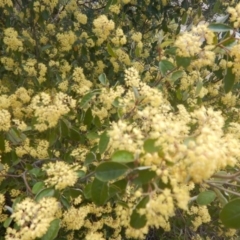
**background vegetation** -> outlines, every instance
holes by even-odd
[[[2,0],[0,4],[0,195],[0,234],[3,239],[19,239],[23,240],[40,239],[81,239],[92,240],[110,239],[237,239],[240,225],[239,161],[240,157],[239,140],[240,134],[239,105],[240,47],[238,31],[240,24],[240,1],[206,0],[161,1],[149,0],[110,0],[106,1],[46,0]]]

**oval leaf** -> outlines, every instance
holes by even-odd
[[[213,24],[209,24],[208,27],[208,28],[214,32],[226,32],[234,29],[231,28],[231,27],[225,24],[221,23],[211,23]]]
[[[107,86],[108,85],[108,81],[105,73],[101,73],[103,74],[100,74],[98,78],[101,83],[103,86]]]
[[[55,193],[55,190],[52,188],[46,188],[42,190],[36,195],[35,200],[38,201],[42,199],[44,197],[53,197]]]
[[[58,234],[59,228],[60,230],[60,219],[54,219],[50,224],[50,225],[46,233],[41,239],[42,240],[52,240],[56,238]]]
[[[233,68],[229,68],[228,67],[227,72],[223,80],[224,85],[224,89],[226,93],[230,92],[234,84],[235,80],[235,74],[233,74],[232,69]]]
[[[162,75],[164,75],[169,71],[173,70],[175,67],[173,63],[167,60],[161,60],[159,63],[159,68]]]
[[[199,205],[207,205],[213,201],[214,201],[214,200],[216,196],[215,192],[213,191],[204,191],[206,192],[202,192],[198,195],[197,200],[196,200]]]
[[[32,189],[32,191],[35,195],[36,194],[41,190],[43,189],[45,185],[44,182],[39,182],[35,183]]]
[[[236,199],[226,204],[222,210],[220,214],[220,218],[222,222],[226,227],[231,228],[239,229],[240,227],[240,199]]]
[[[115,152],[114,152],[112,156],[112,161],[115,162],[120,162],[124,163],[133,162],[135,160],[134,157],[133,153],[130,152],[125,150],[119,150]]]
[[[100,154],[103,154],[106,150],[107,149],[110,138],[109,137],[107,134],[107,132],[103,132],[105,133],[101,134],[99,144],[99,150]]]
[[[147,221],[146,216],[144,215],[140,215],[138,212],[139,209],[144,208],[145,208],[145,207],[149,200],[149,196],[147,196],[142,199],[141,200],[133,211],[130,219],[130,223],[131,227],[136,228],[134,229],[139,229],[144,227],[146,225]]]
[[[117,162],[105,162],[103,163],[102,163],[96,168],[95,172],[96,178],[98,178],[100,180],[105,182],[117,179],[118,178],[124,174],[128,171],[128,167],[124,165]]]
[[[174,82],[178,79],[182,77],[184,73],[184,71],[180,70],[176,70],[178,71],[173,72],[171,76],[172,83],[173,82]]]
[[[108,188],[108,183],[100,181],[96,177],[92,183],[91,190],[91,196],[94,203],[99,206],[105,204],[109,196],[108,193],[109,189]]]

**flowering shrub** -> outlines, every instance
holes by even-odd
[[[240,225],[239,193],[240,159],[240,112],[239,108],[240,44],[237,33],[240,20],[240,5],[230,1],[193,1],[116,0],[102,1],[48,0],[17,1],[5,0],[0,2],[0,102],[0,235],[8,240],[19,239],[23,240],[80,239],[92,240],[149,239],[152,233],[156,239],[232,239],[237,236]],[[222,14],[220,18],[215,13]]]

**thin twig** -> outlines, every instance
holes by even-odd
[[[238,172],[232,175],[228,175],[216,174],[212,175],[212,178],[229,179],[234,179],[238,177],[239,175],[240,177],[240,171],[238,171]]]
[[[205,181],[205,183],[212,187],[216,188],[225,192],[231,193],[235,195],[235,196],[239,196],[240,198],[240,193],[238,193],[234,191],[227,189],[224,188],[214,184],[208,181]]]

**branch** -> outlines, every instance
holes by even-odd
[[[240,177],[240,171],[238,171],[238,172],[232,175],[228,175],[216,174],[212,175],[212,178],[229,179],[234,179],[238,177],[239,175]]]
[[[239,196],[240,198],[240,193],[238,193],[234,191],[227,189],[224,188],[219,186],[219,185],[214,184],[208,181],[204,181],[205,183],[212,187],[223,191],[226,192],[233,194],[236,196]]]

